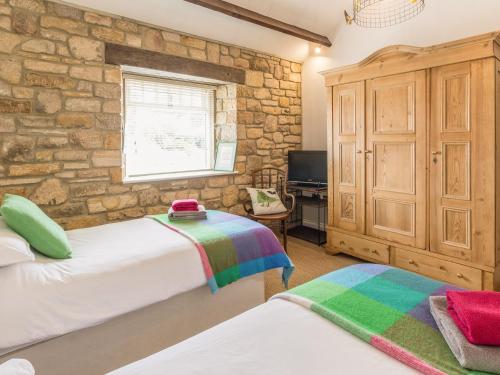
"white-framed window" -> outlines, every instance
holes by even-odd
[[[124,74],[124,181],[129,182],[167,179],[199,174],[212,171],[214,163],[214,136],[215,86],[175,80],[129,74]]]

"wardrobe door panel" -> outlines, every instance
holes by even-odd
[[[495,66],[493,58],[445,66],[432,69],[431,78],[432,95],[431,108],[430,167],[430,251],[486,265],[494,265],[491,248],[494,249],[494,198],[495,110],[494,81],[490,78]]]
[[[366,174],[366,234],[416,247],[425,248],[426,212],[426,165],[426,71],[419,71],[381,78],[367,81],[366,98],[366,148],[365,152]]]
[[[362,153],[364,146],[364,82],[342,85],[333,87],[332,96],[332,123],[333,123],[331,152],[333,159],[333,226],[359,233],[364,233],[364,169]]]

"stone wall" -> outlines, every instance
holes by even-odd
[[[165,207],[174,199],[182,197],[196,197],[209,207],[242,214],[241,201],[247,197],[244,188],[250,183],[250,171],[263,166],[285,167],[287,151],[301,147],[301,100],[300,95],[301,65],[275,57],[146,25],[127,19],[99,14],[55,3],[38,0],[0,0],[0,196],[7,192],[28,196],[67,229],[96,225],[165,211]],[[238,138],[237,168],[239,175],[137,184],[122,184],[121,157],[121,72],[118,67],[104,64],[105,41],[246,69],[246,85],[225,85],[217,90],[217,137],[223,139],[233,132]]]

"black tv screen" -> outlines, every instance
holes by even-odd
[[[303,184],[320,184],[322,185],[327,184],[327,151],[289,151],[288,156],[288,178],[289,182]]]

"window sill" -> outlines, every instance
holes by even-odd
[[[236,175],[240,174],[236,171],[213,171],[209,170],[207,171],[186,172],[180,173],[173,173],[164,175],[147,177],[149,176],[132,177],[124,179],[124,184],[128,184],[150,182],[170,181],[175,180],[189,179],[211,177]]]

